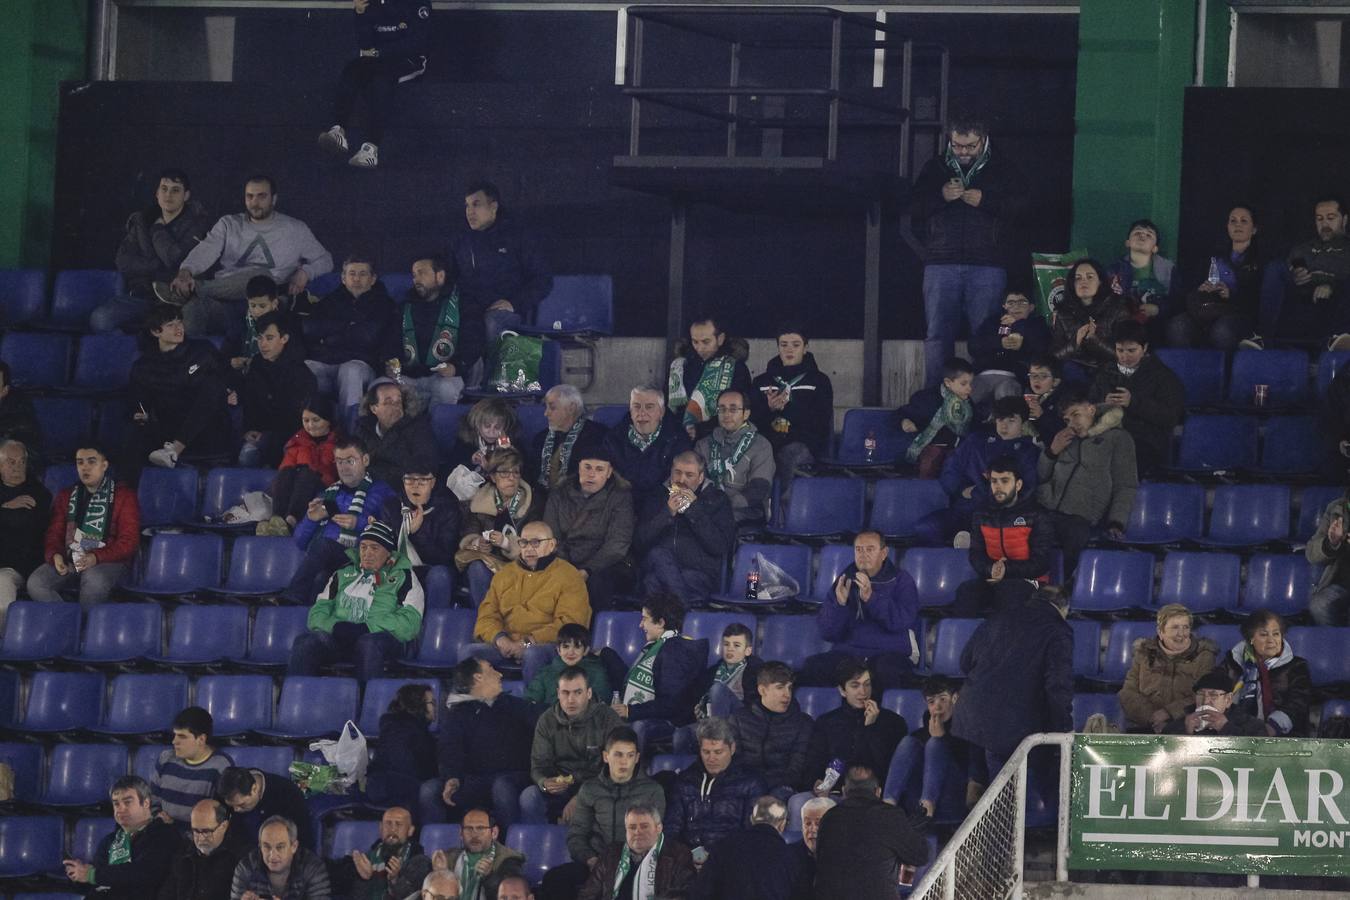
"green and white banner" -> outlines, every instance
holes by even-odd
[[[1125,735],[1080,735],[1075,738],[1072,754],[1069,866],[1078,869],[1128,869],[1312,875],[1350,875],[1350,788],[1350,742],[1280,738],[1244,738]]]

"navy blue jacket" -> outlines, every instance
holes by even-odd
[[[377,49],[382,57],[405,57],[424,56],[428,51],[431,35],[430,25],[431,3],[426,0],[372,0],[364,14],[354,15],[357,49]]]
[[[466,226],[456,231],[450,241],[450,253],[454,262],[456,283],[461,293],[461,321],[471,316],[480,320],[488,306],[500,299],[508,300],[525,321],[529,322],[537,305],[552,289],[552,276],[534,245],[512,219],[500,211],[493,225],[482,231],[474,231]]]
[[[1056,609],[1047,601],[1032,596],[1023,607],[1002,609],[980,625],[965,646],[960,665],[967,677],[952,720],[952,733],[976,746],[1002,756],[1010,755],[1025,736],[1040,732],[1072,732],[1072,685],[1073,632]]]
[[[372,758],[369,770],[371,777],[387,773],[413,777],[423,781],[434,778],[438,775],[436,739],[431,735],[425,719],[400,711],[383,713],[379,721],[379,750]]]
[[[732,725],[737,737],[737,754],[745,764],[760,771],[772,788],[786,786],[798,790],[808,790],[814,782],[807,770],[808,748],[813,738],[814,722],[793,699],[785,713],[770,712],[761,703],[747,704],[732,712]]]
[[[442,779],[456,778],[463,782],[467,776],[530,771],[529,756],[534,734],[534,717],[529,703],[513,695],[502,693],[489,705],[467,695],[450,695],[447,699],[447,707],[441,711],[438,741],[438,760],[439,774]]]
[[[966,487],[974,486],[970,502],[982,508],[993,501],[985,474],[990,463],[1002,456],[1011,456],[1019,462],[1019,475],[1023,482],[1023,496],[1033,496],[1038,484],[1038,463],[1041,450],[1029,435],[1006,441],[991,430],[984,430],[969,435],[959,443],[956,449],[944,462],[939,481],[945,492],[955,501],[965,499],[960,496]]]
[[[628,433],[632,423],[631,416],[626,416],[605,437],[604,445],[611,455],[616,471],[629,482],[633,490],[634,509],[641,511],[653,496],[659,495],[664,503],[667,494],[663,485],[670,475],[672,462],[675,456],[693,448],[679,418],[667,410],[657,437],[645,451],[640,451],[628,441]]]
[[[864,765],[876,773],[884,773],[888,769],[892,755],[907,731],[907,724],[903,717],[887,709],[880,709],[878,717],[871,726],[864,726],[865,712],[844,703],[817,719],[808,753],[806,773],[811,784],[823,777],[830,761],[837,758],[844,760],[847,765]]]
[[[667,506],[667,495],[663,493],[650,497],[637,522],[632,544],[644,555],[657,546],[669,547],[681,567],[701,572],[714,584],[720,584],[724,558],[735,546],[736,526],[729,498],[718,487],[705,480],[690,508],[681,515],[671,516]]]
[[[387,360],[401,357],[401,325],[394,303],[381,282],[376,281],[371,289],[356,299],[343,285],[324,297],[307,319],[305,336],[308,358],[327,364],[338,365],[351,360],[365,361],[377,374],[383,372]]]
[[[741,900],[789,900],[798,874],[799,862],[792,848],[772,825],[761,823],[727,836],[710,849],[710,854],[690,893],[691,900],[721,900],[726,897]]]
[[[693,722],[693,707],[699,698],[695,694],[702,669],[708,657],[708,640],[680,636],[666,641],[653,663],[655,698],[648,702],[629,706],[629,721],[649,719],[667,720],[678,726]]]
[[[697,760],[678,775],[670,792],[670,799],[664,822],[667,834],[691,847],[708,847],[725,836],[748,827],[749,817],[756,799],[766,793],[768,788],[762,776],[733,757],[731,765],[719,776],[708,776],[701,760]]]
[[[969,340],[967,346],[975,369],[978,373],[991,368],[1011,372],[1020,380],[1024,379],[1027,373],[1029,358],[1049,351],[1052,336],[1049,324],[1038,312],[1034,311],[1027,317],[1010,325],[1010,332],[1023,336],[1022,346],[1016,350],[1009,350],[1002,346],[1001,320],[1003,312],[994,313],[983,322]]]

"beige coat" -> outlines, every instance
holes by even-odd
[[[1193,686],[1196,681],[1215,667],[1218,650],[1217,644],[1207,638],[1192,638],[1191,648],[1177,656],[1168,656],[1159,645],[1157,636],[1135,641],[1133,661],[1118,695],[1128,726],[1134,728],[1151,728],[1151,717],[1156,709],[1166,709],[1170,718],[1180,717],[1186,707],[1193,703]]]

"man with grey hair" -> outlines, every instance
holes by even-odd
[[[712,717],[700,721],[695,731],[699,744],[699,760],[688,766],[677,776],[671,789],[667,818],[671,834],[695,849],[706,850],[722,838],[745,827],[756,800],[768,792],[763,776],[735,760],[736,744],[732,727],[727,719]]]
[[[771,794],[756,799],[750,815],[749,830],[736,831],[721,839],[711,850],[691,893],[691,900],[716,900],[733,897],[739,900],[789,900],[797,875],[795,855],[782,836],[787,823],[787,805]]]
[[[231,900],[331,900],[332,893],[327,868],[322,858],[313,852],[300,847],[295,822],[281,816],[272,816],[262,823],[258,837],[258,849],[253,851],[235,867],[230,894]]]
[[[527,462],[537,473],[536,485],[542,493],[557,487],[566,477],[577,474],[579,461],[588,453],[597,449],[604,439],[606,431],[603,426],[587,419],[585,405],[579,390],[571,384],[559,384],[550,389],[544,396],[544,411],[549,427],[534,438]]]
[[[110,900],[143,900],[156,895],[168,875],[179,840],[173,826],[152,815],[150,785],[139,776],[124,775],[114,781],[109,792],[116,828],[100,841],[90,862],[68,857],[64,861],[65,876],[74,884],[94,887],[98,897]]]
[[[6,612],[31,573],[43,563],[43,545],[52,495],[40,480],[30,473],[28,449],[23,442],[13,439],[0,440],[0,631],[3,631]]]
[[[446,870],[434,870],[423,879],[420,892],[408,896],[405,900],[459,900],[461,890],[459,882],[455,875],[451,872]]]
[[[609,900],[616,897],[622,900],[653,900],[658,895],[685,889],[695,877],[695,866],[689,847],[664,832],[661,814],[654,805],[638,803],[630,806],[624,817],[625,841],[611,845],[597,860],[587,881],[578,895],[578,900]]]
[[[692,449],[692,445],[679,417],[665,408],[663,388],[652,385],[643,385],[631,389],[628,415],[606,435],[605,442],[615,469],[632,487],[635,510],[641,511],[654,495],[665,499],[664,483],[670,473],[672,461],[679,454]]]
[[[814,892],[814,881],[816,870],[816,853],[820,822],[825,814],[836,805],[836,801],[829,796],[812,798],[802,805],[800,812],[800,821],[802,840],[789,846],[794,868],[794,881],[791,894],[791,900],[812,900]]]
[[[638,553],[643,554],[642,587],[645,593],[671,592],[692,606],[707,598],[720,584],[724,559],[735,547],[736,525],[730,500],[724,492],[706,478],[704,461],[696,452],[686,451],[676,456],[672,462],[665,494],[651,498],[638,517],[633,544]]]

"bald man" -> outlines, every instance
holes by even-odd
[[[420,900],[460,900],[460,885],[456,877],[451,872],[436,870],[426,876],[422,883]],[[469,898],[469,900],[476,900],[476,898]]]

